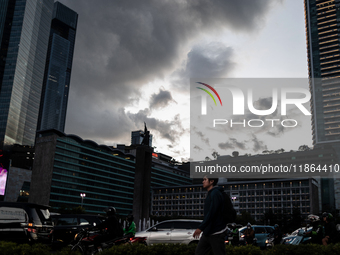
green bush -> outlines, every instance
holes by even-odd
[[[300,245],[296,246],[292,245],[277,245],[271,249],[262,251],[257,247],[251,246],[239,246],[241,247],[226,246],[226,254],[231,255],[302,255],[306,254],[311,255],[336,255],[340,254],[340,244],[324,246],[315,244],[310,244],[306,245]],[[195,255],[196,244],[191,245],[169,244],[159,244],[151,246],[147,246],[140,244],[135,244],[131,245],[124,245],[116,246],[102,252],[101,255]],[[58,255],[80,255],[79,253],[73,252],[67,247],[59,251],[51,251],[48,245],[36,244],[31,245],[27,244],[19,244],[1,241],[0,244],[0,255],[47,255],[51,254]]]
[[[132,245],[127,245],[115,246],[108,250],[105,250],[101,253],[104,255],[127,255],[125,254],[132,255],[193,255],[195,254],[195,250],[197,245],[172,244],[159,244],[150,246],[146,246],[141,244],[134,244]]]
[[[49,255],[51,254],[51,250],[49,246],[48,245],[40,244],[32,244],[34,245],[26,244],[16,244],[18,243],[0,241],[0,255]],[[68,248],[64,248],[63,250],[59,251],[54,251],[53,254],[58,255],[79,255],[79,253],[73,252]]]
[[[111,249],[102,251],[102,255],[162,255],[194,255],[197,244],[188,245],[180,244],[159,244],[150,246],[146,246],[141,244],[135,244],[133,245],[125,245],[112,247]],[[226,254],[231,255],[262,255],[261,251],[258,247],[248,246],[236,247],[230,246],[226,246]],[[212,252],[208,253],[212,255]]]
[[[336,255],[340,254],[340,244],[332,245],[325,246],[317,244],[309,244],[305,245],[301,244],[303,245],[277,245],[275,246],[271,249],[266,251],[264,255],[275,255],[279,254],[286,255],[299,255],[303,254],[314,255]]]

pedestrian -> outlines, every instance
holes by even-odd
[[[325,225],[324,226],[325,236],[322,240],[322,244],[326,246],[331,243],[335,241],[336,233],[336,227],[333,221],[333,215],[330,213],[324,212],[322,215]]]
[[[204,207],[204,220],[195,231],[193,235],[194,238],[199,238],[201,234],[201,236],[195,252],[196,255],[202,255],[207,254],[211,249],[214,255],[218,255],[222,254],[225,255],[225,231],[227,230],[227,226],[224,222],[222,213],[224,205],[224,199],[222,193],[224,191],[222,187],[217,187],[218,178],[209,178],[206,176],[204,176],[203,181],[203,186],[208,192],[205,200]]]
[[[282,234],[280,228],[278,224],[275,224],[274,227],[274,244],[276,245],[281,243],[282,238]]]
[[[255,237],[255,233],[250,223],[248,221],[247,227],[244,232],[245,239],[247,244],[251,244],[252,246]]]

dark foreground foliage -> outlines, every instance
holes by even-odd
[[[260,248],[251,246],[239,246],[241,247],[226,246],[226,254],[231,255],[301,255],[305,254],[312,255],[336,255],[340,254],[340,244],[325,246],[313,244],[306,245],[300,245],[296,246],[290,245],[278,245],[268,250],[260,250]],[[132,245],[122,245],[111,248],[100,253],[102,255],[195,255],[195,250],[197,245],[161,244],[151,246],[147,246],[140,244],[136,244]],[[19,244],[8,242],[0,242],[0,255],[47,255],[51,254],[60,255],[80,255],[79,253],[71,252],[69,248],[64,248],[63,250],[53,251],[47,245],[39,244],[30,245],[28,244]]]

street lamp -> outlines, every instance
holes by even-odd
[[[84,193],[80,193],[81,199],[81,207],[83,207],[83,203],[84,197],[87,195]]]

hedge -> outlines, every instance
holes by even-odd
[[[51,248],[47,245],[41,244],[32,244],[34,245],[26,244],[19,244],[11,242],[0,241],[0,255],[49,255],[52,253],[56,255],[80,255],[80,253],[76,252],[71,252],[69,248],[65,248],[59,251],[55,251],[51,252]]]
[[[251,246],[239,246],[241,247],[226,246],[226,254],[231,255],[299,255],[303,254],[314,255],[336,255],[340,254],[340,244],[325,246],[314,244],[309,244],[305,245],[300,245],[296,246],[290,245],[278,245],[268,250],[260,250],[260,248]],[[122,245],[113,247],[100,253],[102,255],[195,255],[195,250],[197,245],[163,244],[159,244],[151,246],[147,246],[140,244],[134,244],[132,245]],[[60,255],[80,255],[79,253],[70,251],[67,247],[59,251],[51,251],[48,245],[38,244],[31,245],[27,244],[19,244],[1,241],[0,244],[0,255],[47,255],[51,254]]]

